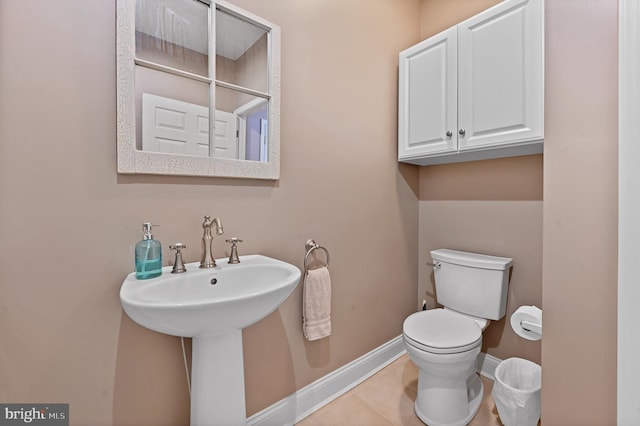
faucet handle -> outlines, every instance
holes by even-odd
[[[171,273],[182,273],[186,272],[186,268],[183,262],[182,255],[182,250],[187,248],[187,245],[182,243],[176,243],[169,247],[171,250],[175,250],[176,252],[174,264]]]
[[[244,241],[235,237],[230,238],[225,240],[227,243],[231,243],[231,253],[228,262],[230,264],[235,264],[240,263],[237,250],[237,243],[243,242]]]

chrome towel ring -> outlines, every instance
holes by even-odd
[[[305,275],[309,271],[308,264],[308,259],[312,252],[319,249],[324,251],[326,258],[325,267],[329,267],[330,257],[328,250],[324,247],[316,243],[313,239],[308,239],[305,245],[305,249],[307,250],[304,260],[304,269]]]

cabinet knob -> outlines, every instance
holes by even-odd
[[[449,138],[451,138],[453,133],[451,132],[453,131],[449,130],[446,133],[446,137]]]
[[[466,133],[466,130],[464,128],[460,128],[458,132],[461,137],[464,137]]]

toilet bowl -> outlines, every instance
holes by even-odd
[[[473,319],[465,315],[444,309],[434,309],[413,314],[406,319],[403,326],[403,339],[409,356],[419,369],[418,390],[415,405],[415,413],[422,421],[431,426],[460,425],[467,425],[478,411],[483,395],[483,385],[476,373],[477,358],[481,348],[482,338],[482,329]]]
[[[479,408],[484,392],[483,385],[475,370],[482,343],[482,332],[488,325],[490,320],[498,320],[505,316],[509,271],[513,263],[513,259],[445,249],[431,251],[434,270],[434,278],[438,302],[444,307],[412,314],[403,323],[403,340],[409,356],[419,369],[418,387],[414,411],[422,421],[431,426],[464,426],[472,420]]]

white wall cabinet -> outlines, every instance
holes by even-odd
[[[422,165],[446,163],[540,153],[543,149],[544,36],[542,0],[507,0],[400,53],[399,59],[399,96],[398,155],[399,161]]]

